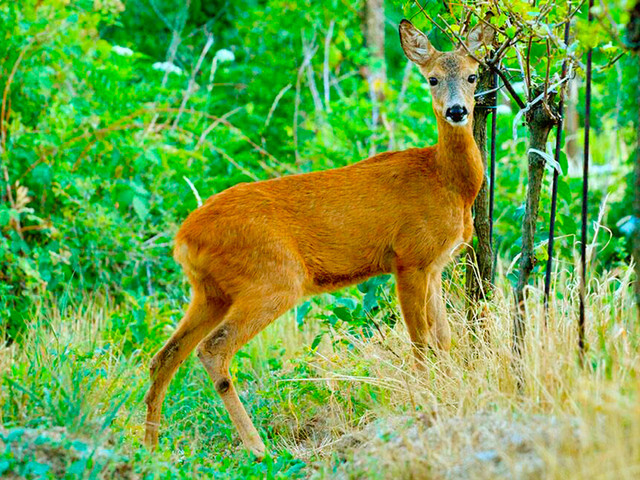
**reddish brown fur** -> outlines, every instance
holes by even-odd
[[[152,362],[152,385],[146,398],[148,409],[146,442],[155,446],[162,402],[168,383],[179,365],[200,342],[198,352],[245,444],[260,458],[265,448],[238,398],[227,370],[235,352],[268,324],[294,306],[302,297],[335,290],[381,273],[395,273],[403,314],[419,361],[422,357],[430,329],[439,347],[449,349],[450,337],[440,286],[442,270],[460,244],[469,240],[472,233],[471,207],[483,180],[483,165],[471,131],[471,120],[464,126],[453,126],[443,118],[443,99],[434,98],[434,108],[438,122],[439,142],[436,146],[384,153],[344,168],[237,185],[210,198],[205,204],[189,215],[177,234],[174,255],[183,266],[195,293],[190,308],[174,334]],[[478,65],[461,52],[444,53],[434,52],[419,66],[425,75],[469,75]],[[466,88],[463,95],[473,113],[473,88]],[[459,71],[446,70],[454,64]]]

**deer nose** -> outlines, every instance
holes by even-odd
[[[455,105],[447,109],[446,113],[446,117],[455,122],[460,122],[464,120],[467,116],[468,112],[465,106]]]

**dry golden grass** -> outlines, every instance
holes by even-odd
[[[584,368],[578,361],[576,328],[577,314],[577,280],[562,269],[554,280],[557,290],[545,327],[541,288],[531,288],[527,304],[527,333],[521,366],[524,386],[520,391],[513,367],[512,340],[512,292],[503,272],[498,273],[498,285],[491,300],[485,304],[485,331],[479,340],[471,335],[464,308],[462,266],[453,267],[445,284],[454,343],[449,355],[431,354],[422,373],[414,367],[406,329],[400,321],[392,328],[375,319],[379,327],[370,338],[347,333],[345,324],[331,330],[315,353],[308,349],[322,324],[309,321],[300,329],[291,313],[273,324],[248,345],[232,368],[250,411],[266,437],[279,472],[296,465],[296,478],[465,479],[634,479],[640,477],[640,323],[631,301],[631,268],[621,268],[590,280],[587,302],[587,352]],[[35,316],[32,332],[22,343],[0,350],[0,364],[4,380],[0,400],[5,431],[21,426],[64,428],[63,434],[110,452],[102,479],[117,471],[125,478],[139,478],[150,473],[157,478],[207,477],[213,471],[238,472],[234,478],[262,478],[266,469],[246,457],[206,375],[195,359],[190,357],[172,385],[165,407],[160,450],[151,456],[141,446],[148,359],[170,332],[170,315],[179,316],[180,307],[164,312],[147,305],[150,330],[141,350],[122,355],[127,335],[113,333],[113,319],[133,307],[91,300],[65,308],[43,304]],[[14,447],[23,453],[32,444]],[[55,468],[67,468],[58,460]]]
[[[638,353],[639,326],[632,302],[630,283],[631,269],[622,268],[591,281],[587,303],[587,352],[584,368],[580,364],[577,349],[577,280],[562,271],[555,283],[565,286],[551,306],[546,326],[541,289],[531,288],[527,305],[527,334],[521,367],[524,387],[519,389],[512,350],[512,294],[504,279],[486,306],[485,335],[479,340],[472,337],[466,321],[457,269],[452,273],[453,280],[447,283],[450,319],[455,340],[450,355],[431,355],[425,374],[413,368],[406,332],[400,323],[367,339],[349,336],[351,348],[333,349],[325,345],[312,362],[318,377],[294,379],[290,382],[325,382],[336,395],[330,398],[317,429],[312,441],[282,439],[280,444],[306,458],[338,456],[347,460],[334,472],[335,466],[321,468],[322,476],[352,478],[569,478],[631,479],[640,477],[640,357]],[[353,397],[353,390],[361,390],[371,411],[357,416],[343,399]]]

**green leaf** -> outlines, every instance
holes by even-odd
[[[560,178],[558,180],[558,197],[564,201],[567,205],[571,205],[572,199],[572,194],[571,189],[567,182]]]
[[[312,343],[310,348],[311,348],[312,351],[316,349],[319,345],[321,342],[325,332],[319,332],[321,333],[317,334]]]
[[[364,312],[368,312],[377,307],[378,307],[378,304],[376,294],[376,290],[375,288],[373,289],[368,291],[365,295],[363,302]]]
[[[4,227],[4,226],[8,225],[9,222],[11,218],[11,214],[9,210],[5,208],[1,208],[3,209],[0,209],[0,227]]]
[[[350,311],[351,311],[357,308],[358,303],[355,299],[351,298],[340,297],[335,299],[335,303],[336,305],[344,307]]]
[[[337,306],[339,307],[334,308],[333,312],[335,316],[342,320],[346,322],[349,322],[352,318],[351,311],[347,308],[343,306]]]
[[[51,166],[44,163],[40,163],[33,169],[31,175],[35,184],[45,186],[50,184],[53,176],[53,172]]]
[[[138,196],[133,198],[132,205],[133,208],[140,220],[144,221],[148,215],[149,210],[143,199]]]
[[[304,322],[304,319],[306,315],[309,311],[311,307],[311,303],[312,302],[309,301],[305,302],[296,309],[296,321],[298,326],[302,326]]]

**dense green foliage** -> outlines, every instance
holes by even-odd
[[[50,440],[57,448],[70,449],[75,437],[110,427],[125,401],[142,402],[144,384],[130,392],[127,375],[138,375],[180,317],[189,291],[171,255],[172,238],[181,221],[206,197],[238,183],[350,164],[380,151],[432,144],[438,140],[427,87],[415,68],[407,68],[394,25],[408,15],[444,49],[448,40],[420,14],[415,4],[397,5],[387,1],[386,61],[388,78],[382,103],[373,102],[364,72],[373,63],[364,42],[361,13],[365,2],[261,0],[180,2],[136,0],[28,0],[0,2],[0,91],[2,98],[0,157],[0,335],[20,342],[22,333],[48,328],[40,312],[45,306],[64,318],[86,300],[105,309],[91,312],[99,317],[101,338],[72,351],[58,344],[42,377],[42,358],[35,354],[32,364],[15,364],[2,387],[16,397],[29,397],[35,407],[25,416],[22,400],[3,406],[1,422],[13,428],[67,425],[73,435]],[[621,33],[600,27],[590,37],[581,12],[578,27],[577,55],[591,42],[595,45],[593,163],[590,239],[597,230],[592,271],[601,272],[628,265],[631,168],[635,127],[637,62],[621,50]],[[516,107],[505,97],[501,101],[496,191],[496,241],[499,259],[506,267],[520,253],[520,227],[526,183],[526,128],[516,124],[517,139],[511,134]],[[383,276],[345,291],[305,303],[295,312],[298,328],[310,317],[321,321],[308,340],[312,351],[336,327],[367,337],[381,324],[393,325],[397,318],[389,303],[392,279]],[[291,403],[312,410],[339,393],[313,383],[288,387],[259,381],[264,376],[283,377],[284,346],[273,343],[261,363],[243,349],[235,371],[249,408],[268,431],[271,406]],[[216,396],[204,373],[183,367],[172,387],[166,416],[181,425],[176,436],[196,427],[204,442],[219,445],[235,437],[235,430],[213,402],[193,417],[181,418],[202,398]],[[563,159],[559,190],[558,225],[560,270],[573,269],[580,210],[579,158]],[[296,478],[305,464],[286,450],[277,458],[256,466],[220,452],[210,461],[201,460],[199,475],[233,467],[241,478],[264,475],[270,478]],[[354,422],[383,395],[372,386],[348,394]],[[540,261],[546,254],[549,193],[545,188],[537,236]],[[152,463],[149,473],[191,478],[196,460],[185,461],[187,472],[169,464]],[[100,404],[100,415],[86,417],[85,397],[98,398],[103,388],[111,388],[108,405]],[[111,384],[104,364],[121,355],[122,379]],[[81,454],[67,472],[86,471],[101,461]],[[621,3],[604,12],[622,26],[626,5]],[[431,12],[446,14],[442,1],[425,1]],[[23,474],[39,477],[37,460],[32,466],[20,464]],[[175,439],[166,431],[163,453],[168,459]],[[0,473],[15,467],[7,455],[0,457]],[[174,65],[178,74],[153,68],[158,61]],[[551,67],[558,72],[564,52],[559,49]],[[307,365],[302,359],[292,369],[303,377]],[[534,51],[544,56],[545,45],[533,45]],[[577,115],[583,119],[582,102],[578,95]],[[333,21],[328,52],[324,42]],[[9,378],[30,380],[27,388]],[[533,67],[537,73],[547,70],[543,62]],[[117,441],[134,441],[138,431]],[[336,343],[349,343],[348,337],[335,336]],[[581,125],[572,132],[581,143]],[[211,455],[185,450],[185,456]],[[139,448],[137,461],[149,460]],[[89,446],[73,445],[80,453]],[[331,88],[325,92],[325,73]]]
[[[2,90],[7,92],[3,144],[3,163],[0,252],[2,282],[0,312],[11,319],[8,328],[12,335],[22,328],[34,297],[51,294],[76,296],[81,291],[133,296],[139,303],[150,297],[175,299],[181,288],[170,253],[170,241],[178,223],[197,205],[189,180],[204,198],[239,182],[294,172],[341,166],[367,157],[371,152],[435,143],[436,136],[427,94],[417,72],[409,72],[407,92],[402,89],[404,62],[392,25],[388,25],[387,52],[389,80],[382,105],[372,105],[366,80],[358,73],[369,63],[356,3],[345,13],[341,3],[297,5],[284,2],[210,4],[192,1],[188,10],[153,2],[129,1],[126,11],[120,1],[61,1],[4,3],[1,22]],[[621,80],[634,73],[629,59],[623,57],[614,67],[596,71],[594,161],[604,172],[594,177],[590,213],[596,219],[601,201],[611,193],[604,225],[614,233],[613,240],[601,242],[598,267],[628,260],[628,246],[617,226],[630,206],[622,186],[630,171],[633,101],[632,86]],[[525,132],[521,127],[516,141],[509,128],[514,115],[501,115],[497,188],[497,242],[500,254],[510,259],[518,254],[524,185]],[[562,256],[570,260],[578,226],[580,178],[575,174],[561,177],[558,234],[564,237]],[[312,90],[323,92],[324,40],[330,20],[336,21],[327,59],[331,82],[330,103],[314,100]],[[314,87],[301,67],[306,52],[313,52]],[[181,68],[182,75],[154,70],[151,64],[165,60]],[[225,63],[212,61],[219,49],[231,49],[236,60]],[[540,246],[546,241],[546,207],[540,225]],[[606,48],[596,54],[596,65],[607,62]],[[131,48],[132,56],[118,54],[113,45]],[[385,119],[372,127],[373,108]],[[399,19],[404,12],[390,8],[389,19]],[[205,53],[207,37],[213,40],[213,47]],[[202,53],[206,54],[198,70],[194,70]],[[621,85],[612,96],[612,84]],[[615,137],[597,133],[615,131]]]

